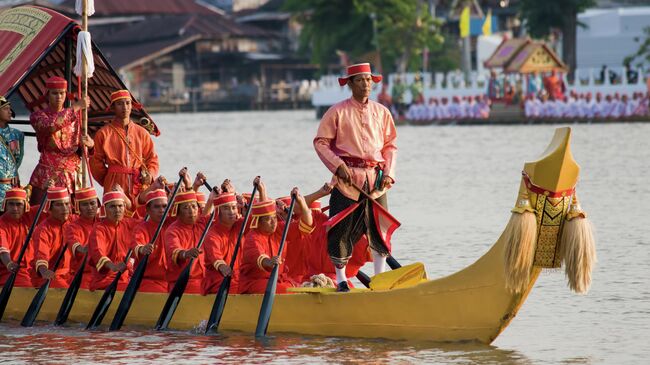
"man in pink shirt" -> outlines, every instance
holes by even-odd
[[[365,189],[380,204],[386,208],[387,203],[386,192],[394,182],[397,147],[395,143],[397,135],[393,119],[389,110],[382,105],[369,99],[372,82],[378,83],[383,78],[379,75],[372,75],[370,65],[366,63],[348,66],[346,76],[338,79],[341,87],[347,84],[352,92],[352,97],[334,105],[323,116],[313,143],[318,155],[328,169],[334,174],[333,181],[336,185],[330,197],[330,218],[363,198],[355,186]],[[372,216],[372,205],[367,201],[328,231],[328,253],[336,268],[337,291],[348,291],[347,278],[345,274],[345,267],[353,251],[353,246],[363,234],[367,235],[373,255],[373,260],[376,274],[384,271],[388,249],[383,245]]]

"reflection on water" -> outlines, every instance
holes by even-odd
[[[647,340],[650,335],[650,227],[646,201],[650,195],[650,147],[650,124],[575,125],[572,150],[582,169],[578,189],[583,207],[595,225],[599,261],[593,274],[593,285],[588,295],[578,296],[568,291],[562,272],[543,272],[525,304],[507,329],[489,346],[474,343],[440,344],[377,340],[309,337],[277,334],[266,342],[256,342],[251,334],[235,333],[211,337],[185,332],[124,331],[115,333],[86,332],[78,328],[55,328],[48,325],[25,330],[15,324],[0,324],[0,361],[64,363],[141,363],[181,361],[187,363],[240,362],[253,363],[341,363],[354,361],[368,363],[496,363],[644,364],[650,355]],[[554,126],[404,127],[398,129],[399,152],[395,187],[389,192],[390,210],[403,224],[393,237],[394,255],[403,263],[423,261],[431,278],[451,274],[474,262],[492,245],[506,224],[517,193],[522,165],[543,151],[553,135]],[[313,151],[312,141],[317,125],[312,112],[254,112],[248,113],[209,113],[189,115],[160,115],[155,118],[163,133],[155,142],[162,162],[161,172],[169,178],[185,165],[193,172],[203,169],[212,185],[230,177],[240,191],[247,191],[254,176],[262,175],[272,196],[286,195],[294,185],[306,193],[314,190],[330,177]],[[28,154],[21,168],[22,180],[27,180],[38,158]],[[26,139],[26,151],[36,151],[34,138]],[[364,270],[373,272],[370,264]]]
[[[204,336],[197,333],[179,332],[158,333],[153,331],[87,332],[80,329],[47,326],[25,329],[16,324],[2,324],[2,330],[0,350],[3,359],[17,359],[30,363],[56,362],[75,363],[127,363],[131,364],[180,361],[184,363],[213,363],[217,362],[250,363],[341,363],[355,361],[367,363],[382,363],[445,362],[490,364],[531,363],[524,355],[512,350],[502,350],[495,347],[476,343],[446,343],[440,344],[344,338],[305,337],[288,334],[275,335],[259,341],[252,336],[241,333],[229,333],[225,335]]]

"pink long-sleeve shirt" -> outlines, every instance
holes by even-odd
[[[384,174],[395,180],[395,162],[397,151],[396,141],[397,135],[393,119],[389,110],[379,103],[369,100],[364,105],[352,97],[332,106],[325,114],[320,123],[317,134],[313,142],[316,151],[319,157],[330,171],[335,174],[338,167],[345,162],[340,157],[351,157],[368,161],[376,162],[383,166]],[[353,182],[361,188],[367,179],[371,191],[375,183],[376,175],[374,168],[367,168],[349,167]],[[337,188],[348,198],[356,200],[359,196],[359,192],[353,187],[339,182]]]

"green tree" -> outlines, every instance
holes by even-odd
[[[311,55],[311,61],[325,68],[327,64],[337,61],[336,50],[344,50],[354,59],[379,49],[384,72],[417,70],[422,68],[422,51],[427,46],[432,53],[440,50],[444,40],[440,33],[440,21],[431,17],[427,8],[427,2],[423,0],[410,1],[396,0],[287,0],[284,8],[295,14],[304,26],[301,33],[301,50]],[[373,24],[376,28],[377,39],[374,38]],[[375,19],[370,18],[374,14]]]
[[[562,34],[562,48],[563,60],[569,68],[569,78],[573,80],[573,75],[576,65],[576,30],[578,25],[582,25],[577,21],[577,14],[595,5],[595,0],[520,0],[519,4],[522,17],[526,20],[526,27],[528,31],[533,37],[540,38],[548,36],[553,29],[559,29]]]
[[[644,39],[639,38],[635,36],[635,41],[640,43],[639,48],[633,55],[627,56],[622,63],[631,65],[635,60],[639,59],[640,63],[636,66],[641,66],[642,62],[650,63],[650,27],[646,27],[643,29],[644,35]]]

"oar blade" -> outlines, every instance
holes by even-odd
[[[81,264],[70,285],[63,300],[54,323],[54,325],[58,326],[62,325],[66,322],[73,305],[80,286],[83,279],[84,269],[86,264],[87,258],[87,254],[85,254]]]
[[[86,327],[87,330],[96,328],[100,325],[113,300],[115,292],[117,288],[117,283],[119,279],[119,272],[118,275],[114,281],[106,288],[89,322]]]
[[[224,277],[224,279],[215,298],[215,301],[212,308],[205,330],[205,335],[212,331],[218,332],[218,328],[226,303],[231,283],[231,276]]]
[[[119,330],[122,326],[141,283],[147,266],[149,255],[145,255],[139,263],[126,289],[123,294],[122,300],[120,302],[117,310],[109,329],[111,331]]]
[[[275,266],[272,271],[266,288],[265,293],[258,318],[255,334],[256,337],[264,337],[266,334],[271,314],[277,286],[278,270],[279,266]]]
[[[167,329],[175,311],[188,283],[190,275],[190,270],[193,262],[192,258],[189,263],[181,273],[168,297],[168,298],[162,310],[155,327],[156,330],[165,330]]]
[[[12,273],[4,284],[0,293],[0,321],[2,318],[5,310],[8,303],[9,298],[13,289],[16,277],[16,273]]]
[[[50,280],[47,280],[39,289],[32,301],[21,322],[21,326],[26,327],[32,327],[41,308],[45,300],[50,283]]]

